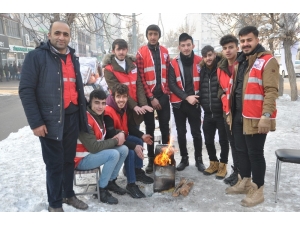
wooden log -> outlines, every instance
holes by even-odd
[[[194,182],[192,181],[188,181],[184,183],[180,189],[180,191],[179,191],[181,195],[186,196],[188,195],[190,191],[194,184]]]
[[[181,178],[180,182],[176,185],[172,194],[173,197],[176,197],[180,195],[180,189],[187,181],[187,179],[183,178]]]

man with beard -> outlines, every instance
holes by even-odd
[[[134,198],[142,198],[146,197],[143,192],[141,192],[138,186],[135,182],[139,180],[144,183],[149,184],[153,183],[155,181],[150,177],[146,176],[145,172],[142,170],[144,157],[143,150],[143,139],[139,136],[141,132],[134,126],[128,125],[127,114],[126,114],[129,91],[128,86],[124,84],[116,83],[112,89],[112,94],[108,96],[107,101],[107,105],[105,111],[104,119],[107,131],[106,138],[112,138],[120,132],[124,132],[126,140],[124,143],[129,149],[128,155],[125,161],[125,168],[127,180],[127,184],[126,189],[128,193]],[[147,142],[150,144],[151,139]]]
[[[69,25],[63,21],[56,21],[51,24],[48,35],[49,42],[45,43],[42,42],[40,46],[28,53],[23,64],[22,72],[22,76],[19,87],[19,93],[28,122],[35,136],[39,137],[41,143],[43,158],[46,165],[46,182],[49,206],[48,209],[51,212],[63,212],[62,203],[66,203],[78,209],[87,209],[88,205],[77,198],[73,190],[74,160],[76,152],[77,139],[80,130],[88,132],[86,112],[86,102],[83,91],[83,87],[78,58],[75,54],[75,50],[68,46],[71,36]]]
[[[199,84],[200,78],[199,74],[200,70],[199,63],[201,61],[201,57],[194,54],[193,50],[195,46],[193,43],[193,38],[186,33],[182,33],[179,37],[179,45],[180,55],[173,59],[170,64],[169,77],[169,87],[171,92],[170,97],[170,101],[172,104],[176,127],[177,129],[177,135],[181,158],[181,162],[177,167],[178,172],[184,170],[186,166],[189,166],[189,160],[187,148],[186,131],[186,119],[189,122],[193,139],[194,147],[195,165],[199,171],[203,172],[205,169],[202,159],[202,139],[200,127],[201,127],[201,110],[199,104]]]
[[[200,75],[200,102],[204,112],[203,131],[204,133],[205,143],[208,153],[210,162],[210,166],[202,173],[205,175],[211,175],[216,173],[216,179],[222,179],[226,176],[227,172],[228,155],[229,151],[229,146],[225,126],[223,115],[222,101],[218,97],[219,85],[217,77],[217,64],[220,60],[220,56],[217,56],[212,46],[208,45],[201,50],[201,52],[203,59],[200,64],[201,68]],[[219,142],[221,147],[220,158],[220,162],[216,154],[215,139],[215,135],[217,129],[219,136]]]
[[[238,155],[240,174],[237,184],[226,189],[227,194],[247,194],[245,198],[241,201],[241,206],[251,207],[264,202],[264,181],[266,168],[266,164],[264,156],[264,145],[268,131],[275,131],[275,120],[277,112],[276,105],[276,100],[278,96],[279,65],[271,52],[266,51],[263,46],[259,44],[258,31],[256,27],[252,26],[243,27],[239,32],[239,37],[242,53],[237,59],[238,63],[237,74],[233,84],[232,91],[230,94],[231,110],[227,117],[227,121],[232,127],[233,134]]]
[[[141,77],[147,99],[148,105],[152,107],[157,113],[161,134],[162,144],[168,144],[170,133],[169,123],[170,119],[170,107],[168,81],[169,57],[168,50],[164,47],[160,45],[158,41],[161,36],[161,29],[156,25],[152,24],[147,27],[146,32],[146,36],[148,41],[147,45],[141,47],[136,54],[136,60],[139,73]],[[154,112],[147,112],[144,116],[144,121],[146,129],[146,133],[154,137],[155,123]],[[147,145],[149,162],[146,168],[146,173],[153,173],[154,149],[154,145]]]

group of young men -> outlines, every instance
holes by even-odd
[[[85,101],[79,69],[78,57],[74,56],[74,50],[68,46],[70,39],[70,29],[66,22],[57,21],[52,24],[48,35],[49,41],[40,45],[36,50],[29,52],[24,61],[19,91],[20,97],[31,129],[40,139],[47,174],[46,178],[49,207],[49,212],[63,212],[62,204],[67,203],[79,209],[87,209],[88,205],[77,198],[73,190],[73,169],[84,170],[92,169],[103,165],[102,173],[99,181],[101,202],[117,205],[118,201],[109,191],[122,195],[127,193],[134,198],[142,198],[146,197],[136,184],[136,180],[150,185],[154,180],[147,174],[153,173],[154,150],[155,110],[157,114],[163,144],[169,144],[170,132],[169,123],[171,115],[171,105],[174,116],[181,159],[177,171],[183,171],[189,164],[186,134],[186,120],[189,123],[193,140],[195,165],[199,171],[206,175],[216,174],[216,179],[222,179],[231,186],[224,191],[228,194],[247,194],[240,204],[244,206],[254,206],[264,201],[263,193],[265,172],[264,145],[267,133],[275,130],[276,102],[278,87],[278,62],[259,43],[257,28],[250,26],[242,28],[238,35],[242,52],[238,51],[238,39],[232,35],[227,35],[221,38],[220,43],[223,49],[222,54],[217,54],[211,46],[205,46],[201,51],[202,57],[195,55],[193,51],[194,46],[193,39],[188,33],[182,33],[179,37],[179,55],[171,60],[167,49],[158,43],[162,33],[157,25],[151,25],[146,28],[147,45],[141,47],[135,56],[129,56],[127,41],[117,38],[112,45],[112,54],[108,54],[103,61],[104,75],[110,91],[108,97],[103,90],[95,90],[90,93],[89,102]],[[205,167],[202,157],[201,106],[204,112],[203,131],[210,162],[209,168]],[[229,142],[232,150],[233,166],[233,173],[226,179],[229,148]],[[127,181],[126,189],[121,188],[116,182],[121,166]],[[216,153],[215,140],[216,130],[218,130],[221,151],[219,160]],[[147,143],[148,166],[143,170],[144,150],[143,143]],[[145,123],[145,134],[139,129],[141,122]]]

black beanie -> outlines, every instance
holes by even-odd
[[[161,36],[161,31],[159,27],[157,25],[153,24],[151,25],[149,25],[146,30],[146,39],[147,37],[148,31],[150,30],[157,31],[159,34],[159,39]]]

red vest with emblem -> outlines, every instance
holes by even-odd
[[[104,115],[108,115],[109,116],[113,119],[114,123],[114,128],[116,129],[123,130],[125,133],[125,137],[129,136],[128,135],[127,115],[126,112],[125,112],[121,118],[121,116],[120,114],[116,112],[117,111],[110,106],[108,104],[105,109]]]
[[[89,112],[87,112],[88,125],[93,129],[95,135],[97,140],[99,141],[104,139],[106,133],[105,129],[105,125],[103,130],[102,130],[97,122]],[[89,154],[90,154],[89,152],[80,141],[78,138],[77,141],[76,155],[74,159],[75,164],[75,168],[76,168],[82,159]]]
[[[232,90],[235,73],[232,74],[231,77],[224,71],[219,68],[217,70],[217,75],[219,83],[225,94],[221,99],[223,107],[223,110],[226,114],[227,116],[230,112],[230,98]]]
[[[137,75],[137,67],[128,74],[114,70],[112,65],[110,64],[104,68],[113,73],[120,83],[127,85],[129,89],[129,96],[134,100],[137,102],[137,91],[136,87]]]
[[[141,56],[143,58],[144,66],[144,70],[145,78],[146,82],[149,87],[151,93],[156,85],[156,77],[154,61],[152,55],[151,51],[149,50],[148,46],[142,46],[138,52]],[[161,79],[162,91],[166,94],[168,94],[167,81],[167,72],[166,63],[168,55],[168,50],[162,46],[159,46],[161,63]]]
[[[199,92],[200,82],[200,68],[199,64],[202,59],[200,56],[194,55],[193,70],[193,82],[195,94],[196,94]],[[178,57],[180,56],[178,56],[172,60],[170,64],[174,69],[175,74],[177,83],[177,86],[184,91],[180,74],[181,74],[180,69],[178,62]],[[182,101],[178,96],[171,92],[170,95],[170,102],[173,103],[177,103]]]
[[[76,105],[78,105],[78,93],[76,89],[76,77],[73,64],[71,58],[71,54],[68,54],[66,59],[66,63],[61,59],[63,77],[64,85],[64,94],[63,92],[64,98],[64,108],[67,108],[71,102]]]
[[[265,65],[269,62],[269,60],[273,58],[273,56],[269,54],[268,55],[264,55],[256,59],[250,71],[248,80],[245,91],[243,105],[243,115],[245,118],[260,119],[262,115],[263,110],[264,94],[264,90],[262,76]],[[276,110],[271,114],[271,120],[272,118],[276,118],[277,110]]]

